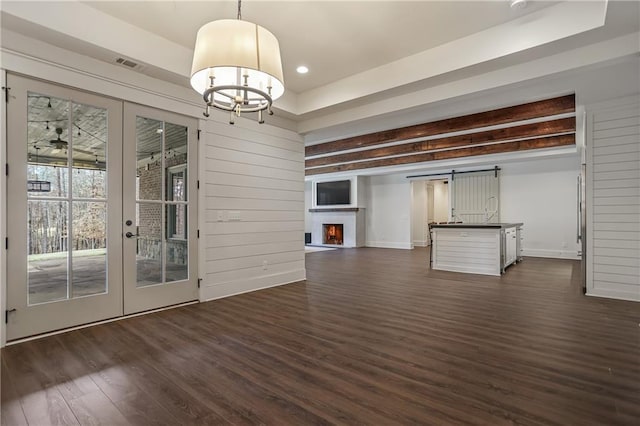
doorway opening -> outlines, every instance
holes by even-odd
[[[414,181],[411,183],[412,187],[411,223],[412,241],[414,247],[425,247],[431,245],[429,229],[429,224],[449,221],[449,191],[447,179],[439,179],[437,180],[430,180]]]

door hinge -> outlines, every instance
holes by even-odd
[[[11,88],[6,86],[3,86],[2,89],[5,93],[5,102],[8,103],[9,99],[9,92]]]
[[[197,139],[199,142],[200,138],[201,131],[199,128],[197,131]]]
[[[202,278],[198,278],[197,283],[197,287],[200,288],[201,286]]]
[[[198,179],[196,183],[197,185],[197,189],[200,189],[200,182]]]
[[[198,228],[197,233],[197,238],[200,238],[200,231]]]
[[[8,241],[8,237],[6,237],[5,240],[5,249],[8,250],[9,243]]]
[[[9,165],[7,162],[5,165],[5,175],[8,176],[9,174]]]
[[[11,313],[16,312],[16,310],[14,307],[13,309],[9,309],[5,310],[5,324],[8,324],[8,320],[10,312]]]

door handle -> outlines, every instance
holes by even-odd
[[[128,232],[124,235],[128,238],[137,238],[137,235],[136,235],[131,232]]]
[[[582,234],[582,179],[581,175],[578,175],[577,180],[577,217],[576,224],[577,222],[576,239],[576,243],[580,243],[582,237],[581,232]]]

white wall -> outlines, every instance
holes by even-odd
[[[585,192],[586,208],[586,234],[587,238],[586,287],[587,295],[640,301],[640,96],[635,96],[587,107],[587,145],[586,165],[587,175]]]
[[[580,171],[580,159],[578,155],[572,157],[534,160],[501,165],[500,196],[500,213],[502,222],[523,222],[523,255],[530,256],[577,259],[580,246],[576,243],[577,215],[577,177]]]
[[[394,175],[371,176],[368,187],[366,217],[366,246],[373,247],[411,249],[411,185],[405,174],[397,174]]]
[[[201,253],[203,268],[201,299],[208,300],[305,279],[304,250],[304,147],[300,136],[293,132],[244,120],[241,125],[230,126],[226,123],[206,122],[205,139],[200,155],[202,159],[201,189],[204,185],[201,233],[204,237],[204,246]]]
[[[200,126],[203,131],[200,142],[201,163],[199,170],[201,184],[199,222],[201,233],[199,252],[201,262],[199,274],[204,280],[200,290],[200,300],[206,300],[305,279],[303,238],[304,222],[304,149],[301,137],[294,132],[240,118],[233,127],[227,124],[228,115],[214,111],[208,121],[201,120]],[[2,30],[2,69],[97,93],[194,117],[202,118],[202,102],[193,90],[155,79],[26,37]],[[4,303],[6,291],[6,270],[3,266],[0,276],[0,303]],[[6,340],[3,320],[0,329],[0,347]],[[6,128],[6,116],[0,114],[0,128]],[[6,202],[4,191],[0,193],[0,207]],[[218,212],[222,213],[223,222],[217,222]],[[0,215],[4,222],[5,206]],[[4,153],[5,140],[0,150]],[[4,251],[0,261],[4,262]]]
[[[448,184],[444,184],[444,181],[433,181],[434,195],[434,222],[444,222],[448,221],[449,217],[449,197]]]
[[[426,229],[427,217],[427,189],[425,181],[416,181],[411,182],[412,190],[412,207],[411,211],[412,243],[415,246],[426,247],[428,242]]]
[[[309,211],[312,207],[312,185],[313,185],[312,181],[305,181],[304,192],[305,190],[305,203],[304,207],[305,227],[305,232],[312,232],[312,215]]]
[[[533,160],[502,164],[500,187],[500,213],[502,222],[524,222],[523,247],[525,256],[577,259],[580,246],[576,243],[577,211],[576,179],[580,169],[580,161],[578,155],[570,157]],[[374,247],[403,248],[411,248],[414,237],[412,233],[412,188],[405,174],[370,176],[367,210],[367,246]],[[440,182],[434,182],[434,215],[436,221],[448,221],[448,186]]]

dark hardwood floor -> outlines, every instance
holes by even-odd
[[[208,424],[358,424],[381,425],[406,424],[437,425],[485,424],[490,425],[640,425],[640,304],[585,297],[581,292],[578,261],[527,258],[499,278],[428,270],[426,249],[407,251],[366,248],[307,253],[308,281],[101,325],[7,347],[2,350],[2,425],[103,424],[173,425]]]

